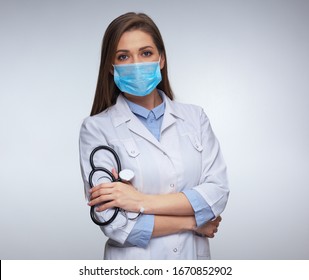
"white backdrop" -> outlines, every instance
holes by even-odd
[[[56,0],[52,1],[32,0],[0,0],[0,188],[0,259],[102,259],[105,238],[97,226],[90,221],[88,208],[83,197],[83,186],[79,170],[78,139],[80,124],[90,111],[96,84],[102,36],[109,22],[121,14],[130,11],[145,12],[151,16],[160,28],[166,44],[170,78],[177,100],[201,105],[205,110],[219,139],[228,166],[231,191],[230,200],[223,217],[219,232],[211,242],[213,259],[309,259],[309,163],[308,95],[309,61],[309,1],[293,0],[237,0],[205,1],[201,0],[179,1],[127,0],[109,1]]]

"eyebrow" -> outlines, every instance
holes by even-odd
[[[141,51],[148,48],[152,48],[153,50],[153,47],[151,46],[146,46],[142,47],[138,50]],[[121,52],[129,52],[129,50],[121,49],[119,50],[117,50],[116,53]]]

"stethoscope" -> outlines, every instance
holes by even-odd
[[[113,149],[108,146],[103,145],[97,147],[91,152],[90,157],[90,164],[92,169],[89,175],[89,182],[90,188],[94,187],[93,182],[93,177],[96,172],[102,172],[108,175],[112,182],[127,182],[133,179],[134,175],[134,172],[128,169],[121,170],[121,163],[118,155]],[[99,150],[103,150],[108,151],[113,155],[116,162],[117,167],[118,179],[113,175],[111,171],[103,167],[99,167],[94,164],[94,159],[95,153],[99,151]],[[124,215],[127,220],[133,220],[137,218],[140,214],[133,218],[128,218],[126,212],[118,207],[114,207],[114,212],[112,216],[108,221],[102,222],[97,219],[95,215],[95,206],[91,206],[90,213],[91,218],[94,223],[100,226],[105,226],[113,222],[117,216],[120,211]]]

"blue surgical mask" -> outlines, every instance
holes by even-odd
[[[162,80],[160,68],[160,60],[156,62],[151,62],[128,64],[114,65],[114,79],[115,83],[119,89],[123,92],[133,95],[138,96],[145,96],[151,93]]]

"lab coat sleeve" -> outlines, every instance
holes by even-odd
[[[88,179],[91,168],[89,160],[90,155],[93,149],[101,145],[107,145],[107,141],[98,124],[101,122],[95,120],[95,117],[87,117],[84,121],[81,127],[80,133],[79,146],[80,160],[81,172],[84,184],[85,196],[89,202],[89,191],[90,187]],[[120,243],[120,244],[124,244],[127,238],[130,233],[136,222],[135,220],[127,220],[122,214],[118,214],[115,220],[110,224],[104,227],[100,226],[101,230],[103,231],[106,236]],[[112,158],[107,155],[103,158],[95,159],[95,164],[98,166],[102,166],[111,170],[115,165]],[[97,217],[101,222],[105,221],[109,219],[113,213],[113,210],[108,210],[100,212],[96,212]],[[101,179],[100,177],[96,179],[95,185],[102,183],[104,183],[103,176]]]
[[[141,215],[135,225],[133,229],[129,235],[126,242],[130,243],[130,244],[138,247],[145,248],[147,247],[151,239],[154,226],[154,215]]]
[[[190,203],[194,211],[195,218],[196,222],[196,226],[199,227],[206,223],[204,222],[207,221],[211,220],[214,218],[214,214],[211,209],[207,202],[205,200],[196,190],[192,189],[188,189],[183,191]]]
[[[208,118],[202,109],[201,111],[200,118],[200,128],[201,126],[200,136],[202,148],[202,169],[200,181],[198,186],[193,187],[193,190],[197,191],[204,199],[210,207],[215,217],[219,216],[224,210],[228,201],[229,191],[226,166],[221,151],[219,143],[212,129]]]

